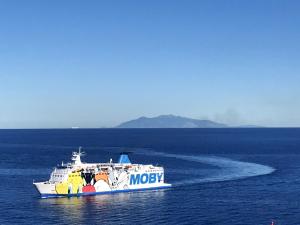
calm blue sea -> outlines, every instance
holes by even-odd
[[[300,129],[253,129],[104,129],[0,130],[0,224],[179,224],[270,225],[273,219],[276,225],[300,225]],[[88,162],[106,162],[111,158],[117,160],[119,151],[132,151],[131,160],[136,163],[150,163],[164,165],[166,182],[174,184],[173,188],[167,190],[136,192],[74,198],[41,199],[32,184],[33,180],[48,180],[51,169],[59,163],[69,161],[72,151],[76,150],[80,145],[87,154],[82,160]]]

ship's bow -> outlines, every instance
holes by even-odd
[[[49,196],[50,196],[56,193],[55,190],[55,185],[48,182],[34,182],[33,184],[41,195],[42,197]]]

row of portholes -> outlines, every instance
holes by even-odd
[[[63,177],[63,175],[53,175],[53,177]]]

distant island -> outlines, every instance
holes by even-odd
[[[179,116],[171,115],[161,115],[159,116],[150,118],[146,117],[141,117],[137,119],[128,121],[120,124],[121,125],[116,126],[116,128],[225,128],[230,127],[227,125],[222,123],[218,123],[210,120],[200,120],[183,117]]]

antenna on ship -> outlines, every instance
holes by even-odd
[[[85,154],[85,152],[80,150],[82,150],[82,147],[80,145],[78,153],[80,156],[84,156]]]
[[[79,165],[82,164],[81,160],[81,156],[85,154],[82,150],[81,152],[82,147],[80,145],[78,152],[73,152],[72,155],[72,160],[75,165]]]

